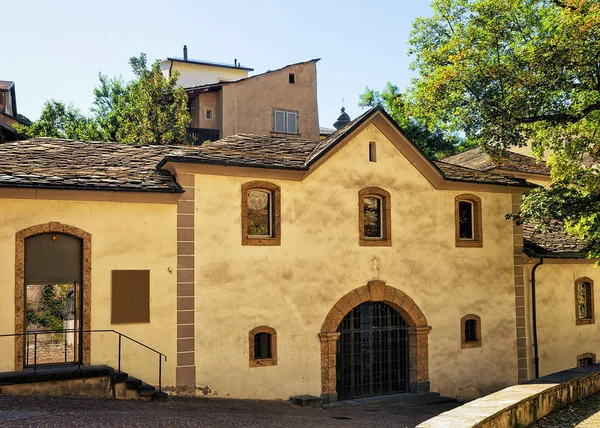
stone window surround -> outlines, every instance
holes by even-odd
[[[388,285],[383,281],[373,280],[363,286],[353,290],[345,295],[335,304],[326,317],[319,334],[321,342],[321,396],[323,404],[337,403],[336,378],[336,345],[340,334],[337,330],[344,316],[355,307],[365,302],[382,302],[390,306],[399,312],[409,326],[409,392],[416,393],[429,392],[428,351],[428,335],[431,329],[422,311],[410,297],[400,290]]]
[[[359,224],[359,246],[391,246],[392,244],[391,206],[391,197],[390,193],[383,189],[378,187],[368,187],[359,191],[358,196]],[[382,199],[382,216],[383,238],[366,238],[364,235],[364,198],[368,196],[376,196]]]
[[[273,366],[277,365],[277,335],[276,330],[270,327],[266,326],[260,326],[253,329],[249,332],[249,367],[262,367]],[[254,358],[255,352],[254,348],[255,344],[254,339],[255,339],[255,335],[260,333],[267,333],[271,335],[271,358],[256,359]]]
[[[280,187],[272,183],[263,181],[251,181],[253,182],[244,183],[241,187],[242,198],[241,207],[241,218],[242,240],[242,245],[255,246],[281,246],[281,191]],[[272,193],[272,209],[274,210],[273,229],[274,236],[271,238],[252,238],[248,236],[248,191],[253,189],[260,190],[266,190]]]
[[[15,333],[24,333],[24,304],[25,282],[24,278],[25,246],[25,238],[43,233],[61,233],[81,238],[83,245],[82,262],[83,314],[83,330],[91,330],[91,234],[76,227],[62,224],[58,222],[50,222],[45,224],[40,224],[26,228],[16,233],[15,266]],[[16,336],[15,341],[15,371],[21,371],[24,367],[24,344],[22,336]],[[88,334],[83,336],[83,365],[91,365],[91,338]]]
[[[462,317],[460,322],[461,324],[461,349],[464,349],[480,347],[482,346],[481,331],[481,319],[478,315],[474,314],[469,314]],[[476,341],[471,341],[467,342],[465,329],[466,321],[471,320],[476,320]]]
[[[462,194],[455,197],[455,247],[483,247],[482,219],[482,206],[480,198],[471,194]],[[459,209],[459,202],[463,201],[470,202],[473,206],[473,221],[474,239],[470,240],[460,238]]]
[[[576,361],[576,367],[579,367],[579,364],[582,359],[587,358],[592,358],[593,365],[594,364],[596,364],[596,354],[594,353],[586,352],[588,353],[583,353],[578,355]]]
[[[591,278],[585,277],[581,277],[576,280],[574,284],[575,311],[576,325],[584,325],[595,324],[595,315],[594,292],[594,282]],[[591,312],[591,317],[581,318],[579,317],[578,304],[578,285],[585,282],[590,284],[590,290]]]

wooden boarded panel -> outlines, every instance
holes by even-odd
[[[25,284],[48,284],[82,282],[82,240],[74,236],[61,233],[44,233],[25,238]]]
[[[150,281],[149,270],[112,270],[112,298],[111,323],[116,324],[139,323],[150,323]]]

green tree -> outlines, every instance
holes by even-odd
[[[135,144],[188,144],[187,128],[191,120],[187,107],[187,96],[183,88],[177,87],[178,72],[169,78],[165,78],[160,71],[160,65],[157,60],[149,70],[146,65],[146,55],[142,53],[139,57],[131,57],[129,62],[136,77],[133,81],[125,83],[120,77],[109,78],[107,75],[99,74],[99,85],[94,88],[94,102],[89,116],[84,115],[74,107],[52,99],[45,103],[40,119],[30,126],[16,125],[17,132],[33,137],[38,136],[85,140],[116,141]]]
[[[389,82],[381,93],[366,86],[364,93],[360,95],[359,102],[359,106],[364,107],[373,107],[380,104],[386,111],[398,124],[403,130],[407,136],[431,158],[436,159],[440,159],[464,148],[464,143],[458,135],[449,133],[445,134],[439,129],[431,130],[418,121],[413,117],[410,116],[409,109],[404,97],[399,91],[398,87]]]
[[[172,77],[166,78],[162,74],[159,61],[154,62],[149,71],[146,67],[145,55],[130,58],[130,63],[138,79],[131,84],[124,104],[118,115],[120,126],[116,137],[122,142],[140,144],[189,144],[187,129],[191,120],[187,107],[187,95],[182,87],[177,87],[178,72],[174,72]]]
[[[552,186],[549,190],[539,189],[526,196],[518,220],[537,219],[543,224],[553,218],[561,219],[569,231],[591,242],[593,255],[600,255],[600,178],[595,167],[583,162],[585,156],[596,162],[600,154],[600,1],[589,0],[433,0],[433,16],[415,20],[409,43],[414,60],[412,67],[420,74],[414,80],[408,94],[413,116],[444,131],[462,132],[468,140],[476,142],[486,149],[502,149],[529,144],[538,156],[545,150],[551,149]]]
[[[31,137],[50,137],[71,139],[96,140],[100,138],[100,133],[94,120],[85,117],[78,109],[71,105],[66,105],[60,101],[50,100],[45,103],[39,120],[29,126],[21,124],[16,124],[15,128],[18,132]]]
[[[117,141],[117,137],[120,129],[120,121],[119,116],[127,101],[127,95],[129,91],[128,85],[119,77],[110,78],[106,75],[99,73],[100,84],[94,88],[94,95],[95,97],[91,111],[101,133],[101,140],[106,141]]]

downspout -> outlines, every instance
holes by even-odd
[[[170,64],[169,69],[169,78],[172,77],[172,67],[174,62],[171,60],[169,60]]]
[[[536,295],[536,271],[538,267],[542,265],[544,261],[544,257],[540,256],[538,262],[533,266],[531,274],[531,287],[532,309],[532,316],[533,338],[534,357],[534,361],[535,379],[539,378],[539,357],[538,350],[537,327],[537,322]]]

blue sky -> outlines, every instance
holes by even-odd
[[[127,59],[144,51],[150,60],[182,55],[182,45],[187,44],[190,58],[230,63],[236,58],[244,65],[255,69],[253,74],[314,58],[323,58],[318,64],[318,89],[320,125],[330,127],[339,113],[342,97],[349,115],[354,118],[363,110],[357,106],[359,95],[367,85],[379,90],[389,80],[403,89],[409,84],[411,76],[407,42],[412,23],[416,17],[430,14],[429,0],[389,0],[374,2],[353,0],[239,1],[173,0],[169,1],[107,0],[102,1],[35,0],[11,2],[3,7],[10,19],[4,19],[1,33],[0,80],[11,80],[16,82],[18,111],[32,119],[38,119],[44,101],[54,98],[74,105],[87,113],[93,100],[93,87],[98,83],[97,72],[132,78]]]

